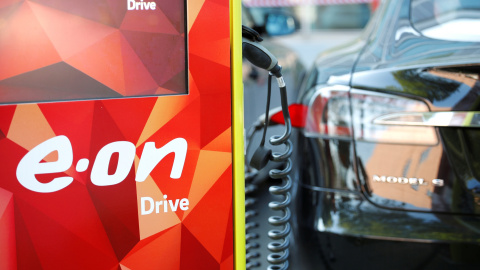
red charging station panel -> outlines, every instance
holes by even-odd
[[[229,2],[222,0],[187,1],[179,0],[160,1],[136,0],[42,0],[22,1],[11,0],[0,2],[0,269],[233,269],[232,150],[232,101],[230,59]]]

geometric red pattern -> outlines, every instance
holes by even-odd
[[[68,1],[64,0],[38,0],[34,1],[0,1],[0,18],[8,18],[0,23],[0,102],[0,208],[0,269],[233,269],[232,145],[229,22],[229,2],[225,0],[187,1],[188,19],[184,26],[183,1],[155,1],[158,8],[153,14],[126,11],[127,1],[109,0]],[[57,192],[40,193],[27,189],[19,183],[16,170],[23,157],[39,144],[57,136],[66,136],[71,143],[73,156],[72,166],[61,173],[35,175],[41,183],[47,183],[58,177],[72,177],[74,182]],[[131,142],[135,147],[135,159],[125,179],[116,185],[101,186],[91,183],[92,168],[101,149],[111,142]],[[145,144],[152,142],[159,148],[176,138],[184,138],[188,145],[182,174],[177,180],[170,177],[175,155],[167,154],[142,183],[135,180]],[[141,200],[146,197],[162,200],[166,194],[169,199],[188,198],[189,210],[141,215]],[[107,172],[114,175],[120,156],[112,154]],[[53,153],[42,160],[46,163],[59,161],[59,153]],[[82,159],[91,161],[84,171],[76,167]],[[188,66],[185,57],[185,28],[188,34]],[[143,49],[149,41],[155,49],[149,54]],[[177,53],[165,53],[167,47],[179,49]],[[21,31],[25,26],[31,30],[28,34]]]
[[[184,6],[183,1],[158,1],[156,10],[127,10],[127,1],[109,0],[81,1],[38,0],[34,1],[13,1],[8,5],[0,6],[0,14],[2,21],[0,32],[0,102],[20,102],[106,98],[132,96],[179,94],[187,94],[186,52]],[[182,14],[169,17],[168,13]]]

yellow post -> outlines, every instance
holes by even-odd
[[[230,27],[231,49],[232,95],[232,106],[233,112],[232,116],[233,130],[234,187],[234,229],[235,269],[239,270],[246,268],[245,247],[245,208],[244,203],[245,199],[244,186],[244,114],[243,93],[242,70],[242,48],[241,25],[241,0],[230,0]]]

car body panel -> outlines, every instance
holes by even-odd
[[[428,104],[431,111],[476,111],[480,108],[478,72],[480,61],[475,62],[480,56],[480,48],[479,43],[436,40],[425,37],[415,30],[410,21],[409,1],[393,1],[388,7],[382,10],[384,17],[394,17],[396,20],[381,20],[387,23],[374,34],[357,63],[352,78],[351,87],[357,89],[365,89],[423,100]],[[365,180],[371,192],[374,185],[381,198],[371,198],[378,203],[386,203],[382,198],[392,199],[405,205],[391,207],[403,209],[472,214],[480,213],[479,195],[480,183],[477,177],[479,168],[473,159],[476,147],[475,138],[480,136],[480,131],[469,128],[439,127],[437,130],[441,141],[440,145],[427,147],[399,145],[375,145],[357,142],[358,162],[363,164],[367,175]],[[426,181],[441,179],[445,181],[444,186],[439,187],[428,185],[417,187],[410,185],[394,185],[373,181],[373,175],[422,178]]]
[[[314,269],[320,265],[329,269],[340,269],[361,263],[363,267],[402,269],[416,267],[423,269],[447,269],[453,267],[478,268],[480,261],[475,254],[480,250],[480,183],[479,130],[475,123],[480,104],[479,91],[480,43],[451,41],[427,38],[414,28],[410,21],[410,0],[394,1],[384,1],[358,40],[320,55],[306,81],[299,97],[298,102],[310,107],[317,91],[327,88],[348,89],[353,137],[313,136],[299,129],[294,136],[296,145],[295,163],[300,164],[295,170],[295,220],[297,225],[295,232],[300,249],[297,256],[315,261],[304,269]],[[358,129],[360,116],[355,103],[363,96],[384,96],[394,99],[413,101],[424,106],[423,115],[442,116],[441,122],[423,121],[420,126],[410,121],[383,126],[373,121],[386,115],[382,112],[373,110],[374,117],[366,123],[383,127],[406,128],[413,134],[405,133],[406,140],[413,143],[364,140]],[[414,135],[423,135],[417,128],[432,130],[436,139],[434,143],[415,142]],[[367,261],[364,257],[375,257],[395,248],[406,251],[402,254],[389,254],[388,260]],[[463,117],[463,122],[447,121],[444,116],[451,112]],[[339,246],[350,252],[345,255]],[[410,256],[412,263],[404,262]],[[349,260],[340,262],[338,258]]]

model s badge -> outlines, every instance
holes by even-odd
[[[406,185],[408,184],[416,186],[427,186],[429,183],[422,178],[417,178],[413,177],[411,178],[401,177],[387,176],[383,176],[373,175],[373,182],[377,182],[393,184],[401,184]],[[440,187],[444,186],[444,180],[440,179],[433,179],[431,182],[433,186]]]

